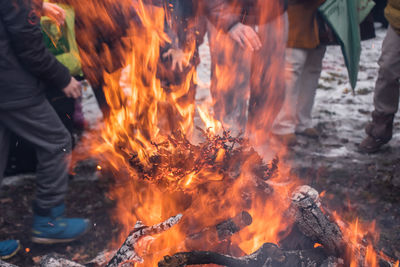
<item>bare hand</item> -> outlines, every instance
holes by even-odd
[[[76,99],[80,97],[82,94],[82,87],[81,83],[76,80],[76,79],[72,77],[70,82],[63,90],[63,91],[67,97]]]
[[[185,53],[183,50],[179,49],[174,49],[172,48],[163,54],[163,58],[166,58],[171,57],[172,61],[172,68],[173,72],[177,67],[179,71],[183,71],[183,68],[189,65],[190,58],[190,54],[189,53]]]
[[[42,11],[43,9],[43,15],[47,16],[56,22],[57,22],[58,25],[64,25],[66,16],[66,13],[64,9],[55,4],[47,2],[43,2]]]
[[[246,47],[252,51],[255,51],[260,49],[262,45],[259,37],[252,27],[245,25],[241,23],[237,23],[229,32],[230,37],[238,43],[239,43],[242,48],[245,49]]]

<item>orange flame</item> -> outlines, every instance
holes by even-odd
[[[290,174],[290,167],[280,162],[278,167],[279,172],[267,181],[259,182],[252,172],[252,167],[259,159],[251,155],[242,160],[241,169],[236,178],[224,175],[214,166],[203,164],[191,166],[193,157],[214,157],[216,166],[226,160],[226,148],[222,147],[201,155],[193,155],[181,148],[191,146],[189,140],[194,128],[195,102],[187,99],[196,80],[196,71],[194,65],[187,73],[180,84],[165,87],[157,76],[161,46],[171,41],[164,31],[165,9],[152,6],[141,0],[119,0],[85,1],[84,5],[78,0],[69,0],[74,6],[84,25],[88,25],[86,35],[80,33],[79,38],[85,38],[86,46],[80,49],[85,71],[92,81],[97,81],[96,71],[101,73],[105,84],[105,95],[111,111],[98,131],[94,131],[86,137],[84,147],[89,148],[81,157],[95,157],[99,161],[98,170],[109,170],[116,179],[110,190],[109,197],[117,203],[112,216],[123,228],[114,246],[118,248],[138,219],[149,226],[179,213],[185,214],[180,224],[166,232],[137,244],[137,249],[146,261],[135,266],[155,266],[163,256],[187,249],[185,241],[188,235],[212,226],[245,210],[252,216],[252,224],[232,236],[232,243],[245,253],[252,253],[266,242],[279,242],[279,233],[289,230],[292,223],[284,214],[291,204],[290,195],[294,188],[300,184],[299,180]],[[281,84],[272,82],[280,79],[272,79],[282,76],[282,58],[272,56],[285,49],[285,42],[275,47],[278,51],[271,51],[271,67],[260,76],[269,96],[268,101],[248,126],[248,135],[255,146],[264,145],[268,139],[267,131],[280,107],[278,103]],[[138,21],[131,20],[124,35],[114,47],[102,46],[102,58],[92,57],[100,48],[91,43],[98,35],[120,30],[115,20],[115,14],[129,17],[129,10],[134,10]],[[197,106],[197,112],[210,135],[221,134],[223,127],[231,128],[237,125],[223,124],[212,115],[210,103]],[[235,61],[216,66],[218,81],[216,85],[221,91],[234,80],[229,69]],[[375,264],[376,254],[373,249],[368,247],[365,260],[369,264]],[[285,26],[282,20],[276,26],[275,35],[283,40]],[[354,227],[348,234],[357,243],[360,236],[357,221]],[[285,155],[285,148],[270,145],[272,155]],[[262,9],[267,17],[276,8],[265,5]],[[195,44],[189,44],[189,55],[193,57]],[[226,54],[234,54],[233,48],[226,46]],[[216,94],[214,102],[219,100]]]

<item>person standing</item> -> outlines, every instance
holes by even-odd
[[[313,138],[318,138],[318,133],[312,124],[311,114],[317,87],[322,68],[322,61],[326,50],[326,46],[320,43],[319,31],[317,19],[318,8],[325,0],[293,0],[289,2],[288,12],[289,22],[289,35],[286,52],[286,63],[285,70],[286,90],[285,101],[274,123],[273,130],[274,135],[281,141],[290,146],[296,144],[296,133],[304,135]]]
[[[209,23],[209,39],[211,55],[211,94],[213,99],[215,115],[232,134],[247,133],[251,140],[256,140],[260,143],[264,143],[277,113],[280,109],[284,98],[285,85],[283,73],[285,53],[285,46],[287,38],[287,19],[286,10],[287,4],[285,0],[262,1],[258,0],[206,0]]]
[[[400,78],[400,0],[389,0],[385,10],[385,16],[389,22],[389,26],[385,38],[383,42],[381,55],[378,63],[380,67],[374,91],[374,110],[372,113],[372,122],[368,123],[365,129],[367,136],[362,142],[359,147],[362,152],[371,153],[377,152],[382,146],[390,141],[392,137],[394,116],[398,109],[399,102]]]
[[[64,217],[65,206],[64,201],[68,186],[68,175],[71,147],[71,137],[54,110],[46,99],[45,89],[62,90],[67,97],[78,98],[81,94],[81,84],[70,76],[68,69],[61,64],[56,59],[45,47],[40,27],[40,20],[34,9],[34,1],[18,0],[0,0],[0,184],[2,179],[6,163],[9,145],[9,136],[11,131],[33,144],[36,150],[38,161],[36,177],[37,189],[33,207],[34,217],[32,229],[32,241],[38,243],[44,243],[48,244],[72,241],[83,234],[88,228],[88,220],[78,218],[68,219]],[[19,247],[18,241],[14,240],[0,241],[0,257],[4,259],[13,255]]]

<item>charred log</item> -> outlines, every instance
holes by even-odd
[[[296,222],[293,228],[294,231],[299,231],[315,243],[321,244],[326,253],[334,256],[344,258],[345,264],[348,265],[350,260],[346,258],[346,252],[350,252],[357,257],[359,266],[364,266],[367,249],[363,244],[361,240],[355,245],[344,237],[337,223],[330,220],[327,215],[323,213],[320,207],[321,206],[318,192],[314,189],[308,186],[301,186],[292,194],[292,212],[294,213]],[[377,254],[380,266],[392,266],[394,265],[385,258],[388,258]],[[346,223],[340,222],[345,228],[349,227]],[[293,230],[292,232],[289,236],[293,234]]]
[[[167,230],[176,224],[181,220],[182,216],[183,215],[179,214],[178,215],[171,217],[165,221],[159,224],[152,226],[144,226],[141,222],[137,222],[134,228],[120,248],[111,260],[106,266],[109,267],[117,267],[126,262],[143,262],[143,259],[134,251],[134,246],[139,240],[145,236],[153,235],[158,234],[162,232]]]
[[[239,231],[252,223],[252,217],[248,212],[244,211],[234,217],[226,220],[212,227],[208,227],[197,233],[189,235],[185,242],[185,246],[187,249],[194,250],[207,249],[210,245],[214,245],[219,242],[224,241],[228,239],[235,233]]]
[[[298,251],[284,251],[274,244],[269,243],[265,243],[261,248],[252,254],[242,257],[234,257],[213,252],[207,251],[184,252],[176,254],[172,256],[165,256],[163,260],[158,263],[158,267],[181,267],[189,265],[204,264],[216,264],[229,267],[288,267],[299,266],[310,267],[321,266],[326,261],[327,257],[323,250],[319,248],[310,250]]]
[[[337,224],[328,219],[328,217],[324,214],[320,208],[319,195],[316,190],[308,186],[301,186],[293,193],[292,200],[292,211],[293,211],[298,229],[306,236],[310,238],[313,242],[320,243],[329,255],[333,255],[337,256],[344,255],[345,249],[345,245],[341,231]]]

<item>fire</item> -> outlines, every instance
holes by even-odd
[[[392,266],[398,266],[398,261],[395,263],[391,258],[387,256],[382,252],[377,252],[375,245],[379,239],[379,233],[376,228],[375,222],[370,223],[362,222],[357,218],[352,222],[348,223],[343,221],[339,215],[334,212],[333,215],[341,230],[343,234],[344,238],[347,243],[346,260],[351,267],[363,266],[374,267],[379,267],[379,259],[383,259],[388,262],[392,263]]]
[[[97,65],[107,66],[102,70],[105,83],[105,94],[112,111],[98,131],[94,131],[87,136],[83,145],[89,149],[79,157],[95,157],[98,161],[97,169],[113,175],[115,179],[108,196],[117,203],[112,218],[124,227],[113,246],[118,247],[138,220],[147,225],[152,225],[179,213],[183,214],[182,222],[177,226],[157,236],[142,241],[137,248],[145,262],[135,266],[156,266],[158,261],[165,255],[189,249],[188,235],[208,229],[229,218],[234,218],[245,210],[251,217],[253,222],[231,237],[231,247],[227,246],[224,240],[216,240],[218,235],[211,230],[205,234],[204,249],[212,249],[228,253],[234,246],[236,255],[253,253],[265,242],[277,243],[280,239],[279,234],[289,230],[292,223],[285,214],[291,203],[290,196],[294,188],[300,184],[300,180],[290,175],[290,167],[281,162],[273,161],[269,168],[271,177],[265,181],[256,175],[255,165],[261,165],[262,159],[251,149],[237,149],[246,145],[242,138],[230,135],[225,129],[232,126],[214,119],[209,102],[196,107],[203,124],[203,140],[196,147],[190,141],[194,128],[195,102],[185,100],[197,78],[194,65],[187,73],[179,85],[164,86],[158,76],[160,53],[160,46],[171,41],[164,31],[165,12],[163,8],[151,6],[140,0],[121,0],[84,1],[70,0],[87,25],[103,23],[104,31],[120,30],[111,16],[115,13],[125,17],[131,15],[128,10],[134,11],[135,19],[131,19],[125,35],[112,52],[109,47],[105,47],[105,58],[94,58],[87,56],[97,50],[91,44],[91,38],[95,38],[92,28],[88,27],[87,41],[89,53],[82,53],[82,60],[95,69]],[[265,143],[268,137],[265,132],[278,109],[271,102],[260,114],[259,121],[249,124],[249,135],[251,144],[258,146]],[[222,88],[234,79],[226,68],[217,65],[218,87]],[[264,78],[268,79],[282,71],[282,62],[273,57],[270,69]],[[376,266],[376,252],[368,245],[365,260],[368,266]],[[357,222],[348,234],[357,246],[360,236]],[[275,155],[285,155],[285,150],[281,147],[271,145],[270,152]],[[115,55],[119,55],[124,70],[114,68]],[[272,102],[279,97],[273,93],[278,84],[269,84]],[[279,36],[283,35],[284,24],[278,22],[276,31]],[[191,44],[189,54],[194,54],[194,44]],[[283,44],[276,49],[286,49]]]
[[[314,248],[321,247],[322,247],[322,245],[318,243],[315,243],[314,246]]]

